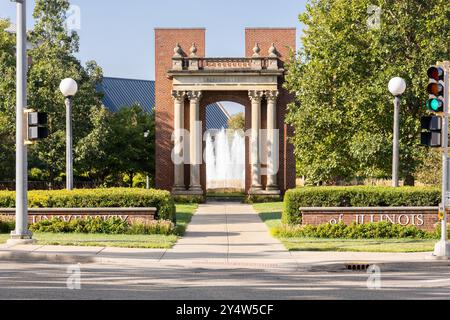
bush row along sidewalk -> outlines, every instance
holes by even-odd
[[[431,187],[400,187],[402,188],[357,186],[358,187],[305,187],[289,190],[285,195],[282,221],[286,224],[301,224],[302,218],[299,208],[304,207],[393,207],[438,206],[441,199],[441,192],[439,188]]]

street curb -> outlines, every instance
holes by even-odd
[[[22,263],[26,263],[39,262],[46,263],[79,264],[77,263],[88,264],[92,264],[96,263],[101,264],[119,265],[144,266],[153,263],[159,263],[159,259],[147,259],[143,258],[139,259],[135,258],[129,258],[117,257],[119,258],[95,256],[54,253],[24,252],[17,251],[1,252],[0,250],[0,260]]]
[[[0,252],[0,260],[6,261],[21,262],[27,263],[36,262],[40,262],[63,263],[67,264],[88,263],[94,263],[96,259],[95,257],[85,256],[80,256],[60,254],[42,253],[22,252]]]

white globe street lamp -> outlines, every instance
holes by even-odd
[[[406,82],[403,78],[397,77],[393,78],[392,78],[389,83],[389,90],[392,95],[398,97],[396,96],[400,96],[405,92],[406,88]]]
[[[389,83],[388,88],[391,94],[395,97],[394,102],[394,126],[393,149],[393,160],[392,179],[392,183],[393,187],[399,187],[399,150],[400,120],[400,96],[405,92],[406,88],[406,81],[400,77],[396,77],[391,79]]]
[[[70,78],[65,78],[67,79],[62,80],[59,87],[61,89],[60,90],[65,97],[72,97],[76,94],[78,90],[78,86],[75,80],[74,80]]]
[[[73,149],[72,126],[72,97],[76,94],[78,90],[78,86],[75,80],[68,78],[62,80],[59,87],[61,92],[65,97],[66,115],[66,190],[73,190]]]

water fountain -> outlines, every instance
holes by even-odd
[[[232,189],[243,190],[245,187],[245,137],[243,131],[222,129],[208,131],[206,137],[205,161],[206,163],[207,189]]]

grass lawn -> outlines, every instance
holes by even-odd
[[[368,252],[424,252],[433,251],[436,240],[394,239],[329,239],[307,238],[294,237],[292,238],[279,238],[287,249],[293,251],[327,251]],[[254,209],[258,212],[260,217],[267,225],[271,230],[281,225],[281,214],[283,207],[283,202],[270,203],[254,204]]]
[[[43,233],[35,233],[34,237],[39,245],[59,245],[82,246],[101,246],[116,247],[139,248],[171,248],[180,237],[176,235],[164,236],[166,235],[120,235],[98,234],[85,234],[69,233],[65,234]],[[178,235],[183,235],[194,213],[197,208],[197,204],[182,204],[177,206],[177,231]],[[5,243],[9,238],[9,234],[0,234],[0,243]]]

